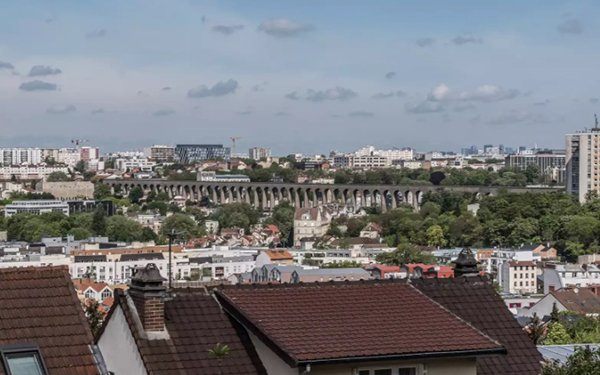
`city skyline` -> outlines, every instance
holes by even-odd
[[[565,148],[564,134],[593,125],[593,115],[600,100],[593,79],[597,51],[592,48],[598,28],[593,16],[600,6],[582,1],[507,2],[485,6],[471,1],[401,4],[382,0],[377,7],[358,1],[346,1],[343,7],[308,1],[296,5],[264,0],[250,5],[242,1],[170,2],[167,9],[164,4],[133,1],[126,4],[81,4],[67,0],[48,3],[32,0],[7,8],[0,17],[0,104],[3,115],[3,135],[0,146],[67,147],[71,138],[86,138],[104,150],[140,149],[150,144],[217,143],[229,146],[229,137],[243,137],[237,148],[270,147],[274,154],[350,151],[371,143],[380,148],[411,147],[417,150],[459,150],[472,144],[537,145],[553,148]]]

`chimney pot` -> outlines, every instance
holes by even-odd
[[[166,288],[162,285],[166,279],[161,276],[158,267],[153,263],[149,263],[146,267],[138,269],[132,279],[130,285],[129,294],[132,299],[143,327],[146,332],[155,332],[164,331],[165,327],[164,318],[164,301]]]

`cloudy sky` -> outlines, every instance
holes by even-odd
[[[71,0],[3,0],[0,14],[0,146],[67,146],[71,138],[84,138],[108,151],[137,148],[154,143],[230,143],[229,137],[242,137],[237,147],[269,146],[278,154],[295,152],[326,153],[332,150],[351,151],[367,143],[384,148],[410,146],[419,150],[456,150],[472,144],[534,145],[564,148],[564,133],[593,126],[593,114],[600,108],[599,71],[600,1],[536,0],[521,1],[433,0],[327,0],[282,1],[278,0],[126,0],[83,1]]]

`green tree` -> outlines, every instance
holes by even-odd
[[[68,230],[68,234],[72,235],[76,241],[86,239],[94,235],[93,234],[93,233],[87,229],[83,228],[79,227],[81,228],[75,228]]]
[[[82,160],[81,160],[77,162],[74,168],[75,171],[81,173],[82,175],[85,171],[85,162]]]
[[[400,265],[416,263],[435,264],[436,260],[432,254],[423,252],[411,244],[404,243],[399,245],[397,249],[391,252],[379,254],[375,259],[379,263],[389,265]]]
[[[329,227],[326,233],[328,235],[338,238],[342,238],[343,236],[343,234],[339,227],[334,223],[332,222]]]
[[[144,193],[141,187],[138,186],[130,190],[129,195],[129,199],[131,203],[139,203],[140,199],[142,199],[144,195]]]
[[[179,233],[179,238],[187,240],[194,238],[203,236],[205,233],[204,227],[199,227],[193,218],[188,215],[179,213],[178,214],[174,214],[166,218],[161,229],[161,233],[165,236],[172,231]]]
[[[293,232],[293,227],[295,211],[295,208],[292,207],[289,202],[284,201],[274,207],[272,218],[274,223],[280,231],[280,236],[281,240],[288,244],[293,244],[293,237],[292,239]]]
[[[105,318],[105,314],[99,310],[99,302],[93,299],[88,299],[84,304],[84,312],[93,335],[96,335],[101,327]]]
[[[447,242],[444,236],[443,229],[438,225],[433,225],[427,229],[426,236],[427,234],[428,242],[429,246],[439,248],[445,246]]]
[[[140,240],[142,233],[143,229],[142,225],[134,221],[127,218],[128,217],[117,215],[119,216],[112,216],[107,218],[106,235],[110,240],[115,241],[119,241],[128,242]]]
[[[96,183],[94,187],[94,193],[93,195],[94,199],[99,200],[103,200],[111,196],[111,188],[109,185],[101,183]]]
[[[600,351],[591,349],[589,346],[576,348],[575,354],[571,355],[567,361],[567,363],[563,365],[556,361],[545,364],[542,370],[542,375],[600,375]]]
[[[61,171],[56,171],[49,174],[46,180],[49,182],[58,182],[71,181],[71,178],[65,173]]]
[[[106,213],[102,205],[98,204],[94,212],[91,229],[93,233],[99,236],[105,235],[107,228],[107,222]]]
[[[534,313],[531,321],[527,327],[527,332],[535,345],[539,345],[544,339],[545,327],[536,313]]]
[[[554,302],[552,308],[552,310],[550,316],[550,322],[553,323],[557,323],[559,320],[559,311],[556,302]]]
[[[573,341],[569,335],[565,327],[561,323],[557,322],[552,322],[549,327],[547,334],[543,342],[544,345],[564,345],[573,343]]]
[[[154,241],[155,243],[158,239],[158,235],[151,229],[145,226],[142,230],[140,241],[147,242]]]

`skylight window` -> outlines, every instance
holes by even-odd
[[[0,348],[2,359],[7,375],[47,375],[47,373],[38,346],[8,346]]]

